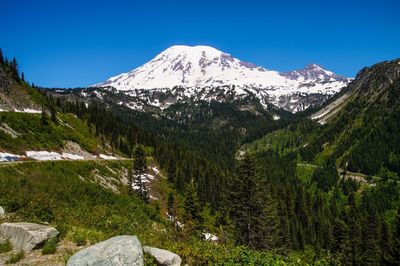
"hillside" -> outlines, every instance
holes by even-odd
[[[238,154],[250,153],[261,166],[260,172],[274,185],[272,190],[277,193],[276,200],[286,202],[284,206],[290,206],[290,200],[282,199],[282,195],[294,193],[298,195],[298,189],[303,190],[296,199],[307,199],[305,205],[301,206],[302,220],[306,228],[305,241],[312,241],[307,238],[314,234],[319,238],[322,229],[323,240],[315,240],[321,247],[330,249],[342,263],[351,263],[355,265],[395,265],[397,250],[400,195],[399,140],[399,125],[400,60],[394,60],[377,64],[360,71],[354,81],[310,118],[300,118],[284,128],[268,134],[262,138],[242,147]],[[284,171],[270,162],[284,160],[286,164]],[[287,189],[283,184],[291,175],[292,182]],[[282,170],[284,174],[278,175]]]
[[[269,105],[267,109],[252,95],[240,99],[178,102],[162,110],[148,106],[140,111],[118,102],[121,96],[130,101],[131,97],[112,89],[104,89],[99,97],[97,88],[64,91],[32,88],[13,72],[5,72],[11,89],[26,96],[26,102],[40,106],[40,110],[9,108],[0,112],[0,152],[1,158],[0,167],[0,205],[6,213],[1,222],[26,221],[55,226],[61,233],[55,253],[47,257],[34,250],[21,259],[21,263],[62,265],[77,250],[114,236],[126,234],[137,235],[143,244],[167,249],[177,254],[190,265],[344,265],[350,261],[354,265],[395,265],[398,239],[400,192],[398,164],[398,128],[399,60],[378,64],[360,71],[355,80],[325,103],[322,107],[294,114]],[[0,243],[0,264],[14,254]],[[287,73],[288,79],[311,74],[306,71]],[[154,265],[151,258],[146,257],[146,265]],[[19,102],[10,95],[9,102]]]
[[[319,111],[311,116],[311,120],[307,119],[294,123],[285,129],[270,134],[250,145],[250,149],[273,149],[281,152],[298,151],[301,156],[301,160],[322,165],[330,158],[334,159],[341,168],[356,172],[361,172],[368,175],[374,175],[381,171],[389,170],[394,173],[399,173],[398,158],[400,151],[398,145],[399,112],[400,70],[399,60],[395,60],[376,64],[359,72],[354,81]]]

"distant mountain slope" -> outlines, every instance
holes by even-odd
[[[383,62],[364,69],[359,72],[355,80],[318,112],[312,115],[311,119],[322,125],[312,122],[308,119],[296,123],[283,130],[270,134],[248,146],[251,150],[258,149],[273,148],[281,151],[298,150],[303,160],[321,165],[329,158],[334,158],[339,166],[347,170],[373,175],[388,170],[396,175],[400,175],[400,66],[400,59],[391,61]]]
[[[129,72],[110,78],[104,82],[94,85],[94,87],[113,87],[120,91],[125,91],[128,95],[136,97],[151,105],[162,108],[166,108],[175,102],[186,102],[193,98],[209,101],[218,99],[215,94],[215,88],[222,88],[222,94],[232,95],[236,98],[242,98],[253,93],[265,107],[269,102],[288,111],[295,112],[300,111],[312,106],[320,104],[330,96],[336,93],[351,80],[350,79],[339,76],[313,63],[304,69],[283,73],[266,69],[248,62],[244,62],[214,48],[206,46],[196,46],[192,47],[180,45],[170,47],[145,64]],[[149,101],[144,97],[145,91],[150,91],[154,95],[161,96]],[[223,98],[220,93],[219,99]]]
[[[40,103],[40,95],[35,91],[30,88],[24,81],[20,79],[16,80],[12,78],[10,73],[8,73],[10,70],[10,66],[3,63],[2,65],[0,62],[0,111],[4,111],[8,110],[15,111],[28,112],[39,111],[41,110]]]

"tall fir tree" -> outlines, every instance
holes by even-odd
[[[0,65],[3,65],[4,63],[4,59],[1,47],[0,50]]]
[[[276,218],[277,218],[275,205],[272,201],[270,187],[263,183],[257,175],[254,160],[246,153],[239,163],[237,170],[237,174],[232,182],[231,195],[231,217],[234,222],[236,229],[236,243],[246,245],[252,248],[272,248],[277,224]]]
[[[184,202],[183,207],[183,216],[182,216],[185,227],[184,227],[187,232],[198,232],[203,229],[203,225],[202,208],[199,201],[195,184],[193,178],[188,186],[187,190],[185,194]]]
[[[137,146],[134,152],[133,159],[134,157],[133,168],[133,176],[134,174],[133,181],[134,179],[133,184],[135,189],[139,196],[145,203],[149,203],[149,193],[148,189],[146,185],[143,181],[144,175],[146,172],[147,165],[146,164],[146,155],[144,150],[141,145]]]
[[[397,211],[394,223],[394,228],[392,246],[393,247],[392,250],[393,258],[398,261],[400,261],[400,208],[398,208]]]

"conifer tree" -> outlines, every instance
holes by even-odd
[[[48,116],[44,107],[42,105],[41,120],[42,125],[48,125]]]
[[[171,191],[168,196],[167,203],[167,211],[170,219],[173,224],[173,228],[174,228],[173,232],[174,234],[174,238],[176,238],[177,234],[178,226],[178,222],[176,218],[177,215],[175,198],[173,192]]]
[[[189,185],[185,194],[183,209],[183,223],[184,221],[186,231],[200,231],[203,227],[202,208],[199,201],[195,185],[193,179],[192,179]]]
[[[398,260],[400,257],[400,209],[398,208],[394,223],[393,242],[392,247],[393,245],[393,258]]]
[[[256,171],[254,161],[246,153],[239,163],[237,171],[237,176],[234,178],[231,197],[231,217],[235,223],[236,231],[236,240],[238,244],[243,244],[253,248],[272,248],[277,227],[277,219],[276,206],[272,200],[270,186],[261,181],[260,177],[256,175]]]
[[[149,203],[149,193],[147,188],[143,181],[143,178],[146,171],[146,157],[144,149],[140,146],[139,146],[135,149],[134,153],[133,172],[134,177],[133,180],[134,187],[136,190],[139,196],[145,203]]]
[[[14,57],[11,63],[11,69],[12,75],[15,80],[19,80],[19,74],[18,72],[19,68],[16,58]]]
[[[3,65],[4,63],[4,59],[3,54],[1,48],[0,49],[0,65]]]

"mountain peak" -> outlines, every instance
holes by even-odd
[[[313,63],[309,64],[303,69],[317,70],[315,69],[324,69],[323,67],[317,64]]]
[[[317,64],[313,63],[307,65],[302,69],[291,71],[284,73],[280,74],[292,80],[307,81],[325,82],[344,81],[348,81],[349,79],[345,77],[337,75],[334,73],[325,69],[321,66]]]
[[[350,81],[324,69],[316,64],[311,64],[302,69],[284,73],[266,69],[249,62],[242,61],[229,54],[212,47],[203,45],[192,46],[182,45],[175,45],[168,48],[143,65],[129,72],[113,77],[102,83],[94,85],[100,87],[110,86],[122,91],[172,89],[177,86],[189,89],[191,95],[204,88],[229,87],[235,87],[236,95],[247,95],[250,91],[265,103],[269,102],[282,107],[287,95],[301,95],[316,94],[331,95],[337,92]]]

